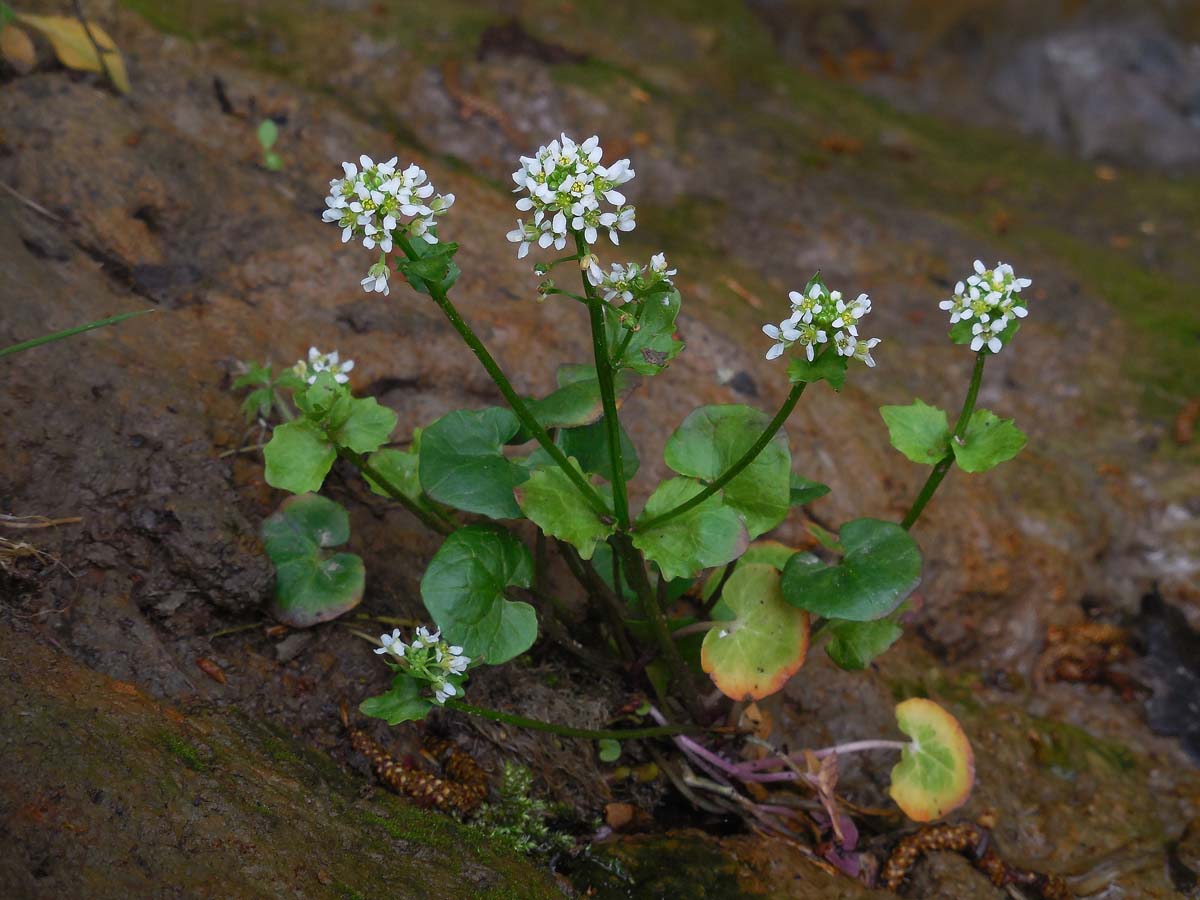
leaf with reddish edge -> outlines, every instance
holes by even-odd
[[[900,730],[911,738],[911,742],[902,752],[901,761],[892,769],[889,793],[905,814],[914,821],[927,822],[940,818],[962,805],[967,800],[974,782],[974,760],[972,748],[959,722],[938,704],[924,698],[912,698],[899,704],[895,711]]]
[[[735,700],[758,700],[778,691],[803,664],[808,650],[810,622],[808,614],[791,606],[784,601],[780,587],[780,573],[774,566],[759,563],[737,567],[726,584],[722,600],[735,617],[707,631],[701,650],[701,666],[725,695]]]

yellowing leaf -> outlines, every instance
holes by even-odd
[[[914,821],[925,822],[938,819],[962,805],[968,797],[974,782],[974,761],[972,748],[961,726],[953,716],[934,702],[921,698],[912,698],[899,704],[895,711],[900,730],[911,738],[911,742],[902,752],[902,759],[892,770],[889,794],[906,815]]]
[[[0,29],[0,56],[20,74],[26,74],[33,70],[36,60],[35,49],[27,33],[19,27],[10,24]]]
[[[64,16],[42,16],[23,13],[18,13],[16,18],[25,24],[41,32],[51,44],[60,62],[68,68],[107,74],[114,85],[121,93],[129,93],[130,85],[122,57],[113,40],[101,26],[89,20],[87,27],[77,18]],[[103,51],[103,60],[97,52],[96,45]]]

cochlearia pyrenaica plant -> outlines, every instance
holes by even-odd
[[[420,167],[362,157],[331,182],[323,218],[374,255],[361,282],[365,291],[388,297],[397,281],[439,309],[497,385],[507,405],[451,411],[392,445],[397,414],[352,390],[353,362],[313,348],[285,379],[255,366],[242,383],[257,388],[247,413],[265,425],[273,410],[282,411],[265,448],[267,483],[294,494],[263,527],[267,549],[278,570],[273,612],[289,625],[306,626],[335,617],[358,603],[366,581],[361,557],[331,550],[350,539],[347,511],[317,493],[338,458],[359,472],[371,490],[400,504],[443,539],[419,585],[430,625],[380,635],[376,652],[393,673],[389,691],[362,701],[361,712],[396,725],[444,709],[601,742],[602,757],[612,760],[625,740],[670,739],[681,756],[689,795],[733,802],[760,827],[784,829],[785,808],[756,801],[746,785],[790,781],[815,789],[840,835],[833,793],[838,756],[861,751],[899,751],[890,793],[908,816],[922,821],[940,817],[966,800],[974,778],[971,747],[956,719],[928,699],[906,699],[895,711],[906,740],[869,739],[790,755],[711,727],[735,703],[767,698],[797,674],[815,641],[843,669],[862,669],[901,637],[906,601],[921,578],[921,555],[909,532],[951,468],[980,473],[1016,455],[1026,438],[1012,423],[975,406],[986,362],[1010,343],[1027,311],[1023,290],[1031,284],[1007,265],[978,262],[941,307],[950,313],[950,338],[975,353],[974,369],[957,418],[922,402],[881,408],[894,448],[931,472],[901,523],[865,517],[843,523],[836,534],[812,526],[822,550],[814,555],[764,538],[790,514],[830,489],[796,474],[784,425],[804,393],[821,383],[838,392],[857,366],[886,365],[886,347],[865,332],[873,300],[828,286],[819,274],[790,294],[783,321],[764,325],[767,359],[785,362],[791,391],[773,416],[744,404],[703,405],[678,424],[665,446],[664,463],[675,474],[653,487],[640,510],[631,505],[630,484],[639,472],[638,452],[621,421],[620,405],[641,380],[662,375],[685,346],[676,333],[682,276],[660,252],[647,262],[608,260],[637,220],[625,194],[636,173],[627,159],[606,163],[597,136],[578,143],[563,135],[522,159],[513,177],[520,217],[508,235],[519,261],[536,252],[539,297],[576,305],[591,334],[592,359],[564,361],[556,372],[557,388],[542,398],[521,395],[452,301],[458,244],[448,241],[455,195],[438,193]],[[653,700],[628,706],[608,730],[581,729],[469,704],[469,676],[480,666],[500,666],[530,651],[542,632],[592,665],[613,665]],[[568,622],[544,575],[552,553],[560,557],[591,612],[585,624]],[[538,530],[532,551],[513,526],[524,518]]]

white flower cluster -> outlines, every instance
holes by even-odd
[[[440,631],[431,632],[421,625],[416,629],[411,643],[407,644],[402,640],[401,631],[397,628],[390,634],[380,634],[381,647],[375,650],[375,654],[386,654],[395,659],[410,675],[430,683],[433,688],[436,702],[441,705],[449,698],[457,695],[460,689],[451,681],[451,677],[464,675],[471,660],[463,654],[463,648],[441,640]]]
[[[454,194],[439,195],[427,180],[426,172],[414,163],[401,172],[396,171],[397,156],[378,164],[364,154],[357,165],[351,162],[342,162],[345,178],[331,180],[323,219],[341,226],[343,243],[357,236],[368,250],[380,249],[381,257],[361,283],[365,291],[389,294],[386,254],[392,252],[394,235],[398,230],[411,238],[419,238],[428,243],[436,243],[438,239],[432,230],[436,217],[444,214],[454,203]]]
[[[978,352],[986,345],[990,352],[999,353],[1003,346],[1000,336],[1008,326],[1012,317],[1025,318],[1029,312],[1020,294],[1021,290],[1031,285],[1031,279],[1016,277],[1011,265],[1000,263],[990,270],[979,260],[974,261],[975,274],[957,283],[952,298],[939,302],[939,308],[949,311],[951,324],[973,319],[971,349]]]
[[[515,203],[518,211],[534,213],[530,223],[518,218],[516,229],[507,234],[508,240],[519,244],[518,258],[525,258],[533,241],[544,249],[553,244],[558,251],[565,248],[570,231],[580,232],[589,243],[594,243],[600,229],[606,230],[613,244],[619,244],[618,232],[631,231],[635,226],[635,208],[625,205],[625,196],[616,188],[632,179],[635,173],[626,158],[606,167],[600,164],[603,153],[596,135],[578,144],[563,134],[557,139],[541,147],[533,157],[521,157],[521,168],[512,174],[516,185],[515,193],[528,192]],[[601,200],[614,207],[610,210],[601,211]]]
[[[871,309],[871,302],[867,294],[863,293],[847,304],[840,291],[830,291],[817,279],[805,292],[791,291],[788,296],[792,304],[792,314],[778,325],[770,324],[763,325],[763,333],[776,342],[766,353],[766,359],[776,359],[794,343],[804,346],[808,361],[813,361],[818,347],[831,342],[840,356],[857,358],[872,368],[875,364],[870,351],[881,341],[877,338],[864,339],[858,336],[858,323]]]
[[[634,300],[636,295],[643,295],[661,284],[673,286],[672,278],[678,271],[673,268],[668,269],[664,252],[652,256],[649,266],[641,267],[635,263],[613,263],[609,272],[605,273],[593,254],[588,261],[588,281],[602,291],[604,300],[610,303],[628,303]]]
[[[352,370],[355,364],[353,360],[340,361],[339,355],[336,350],[329,353],[323,353],[315,347],[309,347],[307,360],[299,360],[294,367],[295,372],[309,384],[313,384],[321,373],[330,372],[338,384],[346,384],[349,380],[348,372]]]

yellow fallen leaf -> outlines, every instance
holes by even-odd
[[[51,44],[60,62],[66,67],[78,70],[106,73],[116,88],[123,93],[129,93],[130,86],[122,57],[113,40],[103,28],[90,20],[86,29],[81,21],[76,18],[63,16],[42,16],[23,13],[17,13],[16,18],[25,24],[41,32]],[[88,34],[89,28],[96,45],[104,52],[102,60]]]
[[[0,56],[15,70],[20,74],[27,74],[33,69],[36,59],[34,46],[25,31],[14,25],[9,24],[0,31]]]

